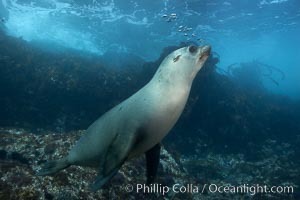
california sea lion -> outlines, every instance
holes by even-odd
[[[182,112],[187,101],[190,91],[192,83],[197,73],[202,67],[210,54],[211,46],[196,47],[195,45],[178,49],[167,56],[163,61],[152,79],[144,87],[127,99],[107,112],[91,125],[65,158],[59,160],[47,162],[37,175],[49,175],[57,172],[72,165],[91,166],[95,166],[99,168],[99,174],[91,189],[96,190],[100,188],[115,175],[125,161],[132,158],[146,153],[147,171],[147,182],[151,183],[155,177],[159,161],[160,147],[159,143],[166,135],[175,124]]]

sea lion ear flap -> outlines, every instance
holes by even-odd
[[[173,62],[177,62],[179,59],[181,55],[176,56],[173,60]]]

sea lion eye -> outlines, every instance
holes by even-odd
[[[179,59],[181,55],[176,56],[173,60],[173,62],[177,62]]]
[[[196,46],[190,46],[189,48],[189,52],[192,53],[196,52],[197,48]]]

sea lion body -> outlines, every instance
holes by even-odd
[[[191,46],[176,50],[164,59],[154,76],[145,86],[130,97],[104,114],[91,125],[77,143],[70,151],[67,157],[61,160],[49,162],[40,172],[39,175],[45,175],[52,174],[71,165],[92,166],[99,167],[99,176],[93,186],[94,191],[98,189],[112,177],[126,160],[140,155],[146,153],[147,161],[147,165],[151,165],[152,160],[155,160],[155,166],[147,166],[148,174],[148,179],[153,179],[155,175],[159,160],[159,143],[166,135],[174,125],[180,116],[187,101],[194,78],[205,62],[210,52],[210,46],[200,47]]]
[[[74,148],[70,152],[68,158],[71,163],[76,163],[85,164],[96,159],[101,153],[105,151],[117,135],[118,134],[124,134],[128,132],[133,135],[120,136],[132,143],[128,157],[134,157],[144,153],[156,144],[160,142],[173,126],[179,117],[183,109],[187,99],[189,91],[187,89],[179,91],[166,90],[154,81],[154,82],[148,84],[132,96],[115,107],[110,110],[97,120],[87,129],[87,133],[82,137]],[[171,95],[175,98],[168,99]],[[109,134],[105,131],[102,130],[108,130]],[[158,104],[154,102],[161,102]]]

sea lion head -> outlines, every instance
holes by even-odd
[[[179,79],[193,80],[197,73],[203,66],[205,62],[209,56],[211,51],[211,47],[209,45],[201,46],[195,46],[191,45],[193,46],[189,46],[178,49],[173,52],[167,56],[164,60],[161,65],[163,71],[164,70],[165,71],[164,76],[165,74],[167,79],[173,77],[173,79],[178,77]]]

